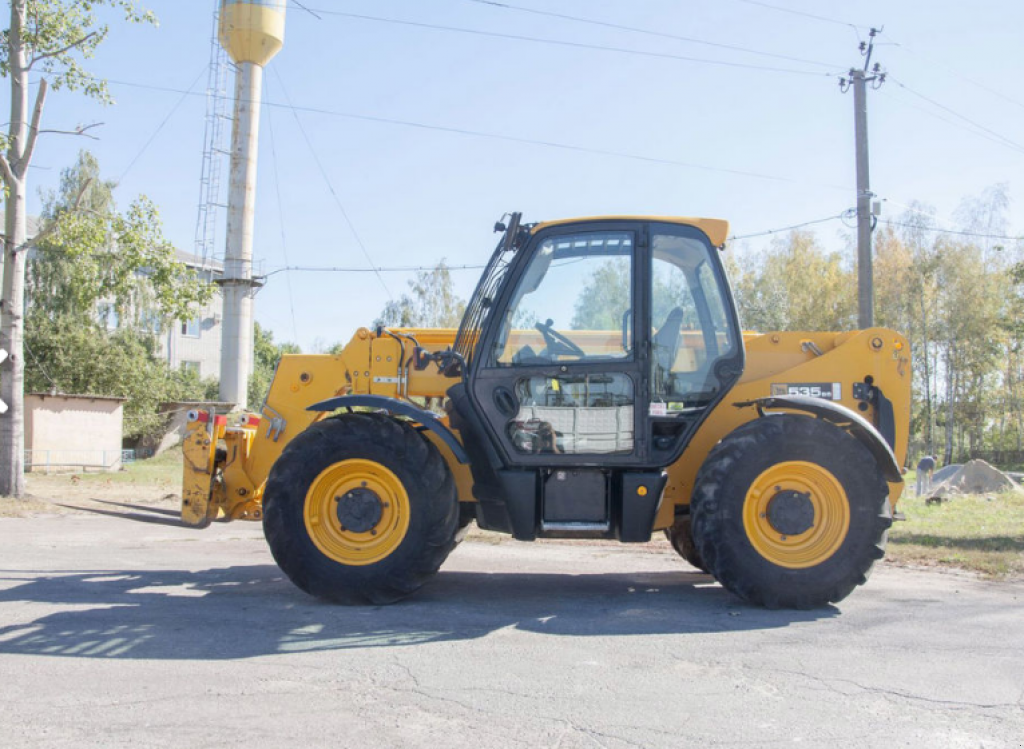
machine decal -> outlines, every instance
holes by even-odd
[[[775,397],[791,395],[800,395],[834,401],[840,401],[842,397],[841,383],[837,382],[830,383],[772,383],[771,388],[771,395]]]

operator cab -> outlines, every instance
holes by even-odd
[[[581,534],[647,541],[665,481],[663,469],[678,459],[702,419],[736,382],[743,370],[742,336],[718,251],[728,229],[722,220],[627,217],[521,225],[518,213],[506,224],[498,224],[503,236],[470,302],[454,347],[464,381],[448,391],[454,407],[453,420],[473,458],[475,493],[480,500],[480,525],[524,536]],[[507,529],[503,518],[502,505],[509,513]]]

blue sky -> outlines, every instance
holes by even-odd
[[[261,145],[255,256],[266,272],[286,265],[368,267],[369,263],[338,206],[342,205],[374,265],[482,264],[493,247],[492,223],[505,211],[521,210],[528,221],[613,213],[701,215],[728,219],[739,236],[836,215],[855,204],[852,95],[840,93],[837,77],[860,60],[856,45],[870,26],[885,26],[874,54],[891,78],[869,97],[872,188],[886,202],[885,217],[895,219],[911,200],[929,203],[947,228],[961,200],[1005,182],[1012,200],[1007,231],[1024,232],[1024,96],[1022,92],[1024,5],[1016,2],[846,2],[786,0],[509,0],[509,4],[812,61],[808,63],[544,16],[472,0],[302,0],[320,19],[291,5],[284,49],[267,69]],[[31,190],[52,189],[81,146],[95,152],[107,177],[121,180],[117,195],[121,207],[143,192],[161,207],[167,235],[181,250],[193,248],[200,188],[213,0],[149,0],[162,23],[159,28],[117,26],[88,69],[110,79],[117,106],[103,108],[75,94],[53,92],[44,119],[50,129],[103,121],[98,142],[49,135],[37,152]],[[347,339],[407,287],[408,273],[331,273],[275,273],[256,299],[256,318],[281,340],[296,340],[306,351]],[[353,18],[338,12],[572,43],[554,44]],[[813,227],[829,248],[847,251],[852,233],[840,220]],[[734,242],[731,251],[752,252],[770,243],[771,236]],[[468,297],[478,271],[456,271],[459,292]],[[494,135],[505,139],[390,123],[382,119]],[[578,147],[589,151],[520,142],[516,139]],[[640,55],[593,48],[611,47],[652,53]]]

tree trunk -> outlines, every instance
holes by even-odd
[[[1020,383],[1021,385],[1021,366],[1020,349],[1015,348],[1014,353],[1014,374],[1013,378],[1014,386],[1014,415],[1017,425],[1017,452],[1019,453],[1024,447],[1022,443],[1024,440],[1024,413],[1021,408]]]
[[[17,179],[14,185],[8,185],[9,193],[6,209],[6,234],[4,248],[3,310],[0,319],[0,347],[8,353],[8,357],[0,368],[0,398],[9,408],[0,418],[0,495],[21,497],[24,493],[24,399],[23,322],[24,297],[25,253],[23,249],[27,233],[25,186],[23,181]]]
[[[922,350],[924,367],[926,419],[925,426],[925,438],[928,455],[934,455],[933,422],[932,380],[930,362],[930,347],[928,341],[928,322],[925,298],[925,286],[922,279],[920,298],[921,305],[922,339]]]
[[[946,382],[947,410],[945,430],[945,448],[943,465],[952,463],[954,430],[955,426],[954,417],[954,404],[955,398],[954,375],[955,344],[950,343],[947,349],[946,362]]]
[[[11,5],[11,23],[7,41],[9,53],[9,73],[11,84],[11,105],[9,129],[9,146],[4,165],[4,178],[8,191],[5,215],[6,223],[4,246],[2,312],[0,316],[0,345],[9,355],[0,368],[0,397],[8,407],[7,413],[0,415],[0,496],[23,497],[25,488],[24,471],[24,387],[23,324],[27,229],[26,199],[27,193],[27,171],[37,131],[38,115],[32,120],[35,127],[30,133],[29,119],[29,73],[22,40],[27,0],[12,0]],[[36,110],[40,113],[46,86],[42,84]]]

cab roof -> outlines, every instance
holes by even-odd
[[[542,222],[534,225],[531,230],[532,234],[550,227],[581,223],[587,223],[599,221],[625,221],[670,223],[695,227],[707,235],[713,246],[720,247],[725,244],[729,231],[729,222],[721,219],[669,216],[643,216],[613,215],[611,216],[595,216],[564,219]]]

